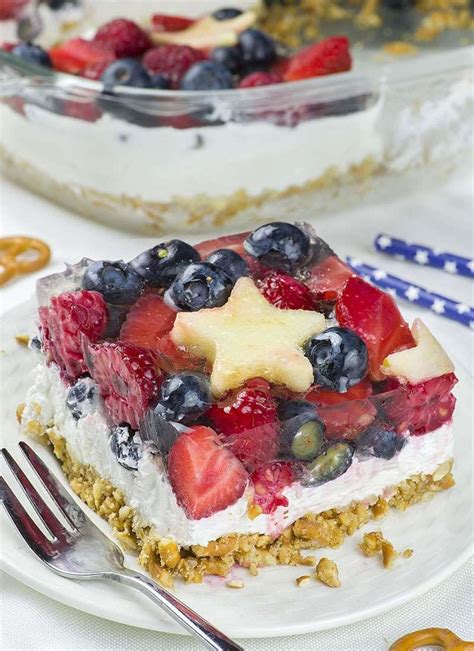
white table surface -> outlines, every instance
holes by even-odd
[[[411,240],[472,256],[474,239],[474,193],[471,179],[467,176],[452,181],[433,195],[417,195],[391,203],[315,220],[318,231],[341,255],[350,254],[464,302],[473,303],[473,283],[467,279],[397,261],[377,254],[370,248],[375,234],[384,231]],[[3,574],[1,585],[1,609],[0,648],[6,651],[27,649],[44,650],[138,650],[151,649],[166,650],[203,648],[188,638],[145,631],[95,618],[57,603],[35,592]],[[474,629],[471,606],[473,594],[473,564],[467,563],[441,585],[409,604],[367,621],[335,630],[297,637],[266,640],[245,640],[245,649],[257,651],[319,651],[385,651],[394,640],[410,631],[430,626],[449,627],[464,639],[474,639]],[[109,259],[130,258],[151,245],[155,241],[116,231],[82,219],[3,180],[0,187],[1,235],[27,235],[44,239],[52,247],[53,257],[47,272],[62,270],[65,261],[75,261],[84,256]],[[455,356],[466,361],[472,358],[473,337],[465,327],[425,312],[427,322]],[[0,290],[0,314],[32,296],[35,278],[44,275],[44,271],[14,281]]]

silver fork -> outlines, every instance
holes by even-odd
[[[241,646],[234,642],[170,593],[146,576],[124,567],[124,557],[121,549],[95,526],[28,444],[20,441],[19,446],[69,526],[64,526],[44,501],[8,450],[2,448],[2,454],[8,466],[18,481],[51,537],[45,535],[28,514],[3,477],[0,477],[0,497],[12,521],[30,548],[42,562],[57,574],[70,579],[88,580],[107,579],[133,587],[146,595],[182,626],[212,649],[223,651],[243,651]]]

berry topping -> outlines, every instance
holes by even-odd
[[[248,481],[248,475],[243,466],[229,450],[221,444],[215,432],[210,428],[198,426],[180,435],[172,447],[168,459],[168,470],[170,481],[178,502],[183,508],[188,518],[196,520],[210,516],[234,503],[244,494]]]
[[[151,47],[151,43],[147,34],[133,21],[122,18],[117,18],[101,26],[95,35],[93,42],[102,46],[113,52],[117,58],[134,57],[140,56]]]
[[[239,46],[232,46],[228,47],[218,47],[213,50],[210,58],[215,62],[226,67],[232,73],[236,74],[240,71],[242,64],[242,53]]]
[[[183,90],[219,90],[228,89],[233,87],[233,76],[227,67],[214,61],[201,61],[192,65],[185,73],[181,81],[180,88]]]
[[[11,53],[16,56],[29,63],[44,66],[50,68],[53,66],[49,54],[44,49],[37,45],[30,43],[24,42],[18,44],[12,48]]]
[[[319,407],[318,412],[326,427],[326,438],[331,439],[338,439],[353,440],[373,422],[377,414],[377,410],[373,403],[368,399],[363,399],[359,400],[351,400]]]
[[[216,266],[207,262],[191,264],[181,273],[177,277],[166,294],[177,307],[185,311],[196,311],[205,308],[219,307],[225,304],[231,292],[233,284],[229,277]]]
[[[343,394],[338,393],[331,390],[322,389],[319,387],[314,387],[306,394],[305,399],[310,401],[317,405],[326,406],[333,404],[338,404],[342,402],[370,397],[373,393],[373,388],[372,383],[367,379],[364,380],[350,388]]]
[[[107,309],[104,299],[100,293],[87,291],[68,292],[52,297],[48,307],[39,307],[39,315],[43,347],[48,361],[56,363],[67,380],[73,381],[88,371],[82,351],[82,337],[91,342],[96,342],[102,335],[107,325]]]
[[[3,0],[0,4],[0,21],[14,19],[18,18],[21,14],[24,8],[29,2],[31,0]]]
[[[331,309],[349,279],[354,276],[354,272],[341,260],[336,255],[332,254],[326,257],[312,265],[309,271],[309,275],[305,282],[314,296],[322,306],[327,306]]]
[[[106,302],[117,305],[129,305],[135,302],[143,291],[143,280],[134,270],[131,266],[123,261],[99,261],[88,266],[84,273],[82,284],[84,289],[98,292],[103,295]]]
[[[157,74],[161,74],[169,78],[171,83],[172,88],[179,88],[180,83],[185,73],[194,63],[204,60],[205,56],[203,52],[188,46],[171,44],[158,46],[147,51],[143,58],[143,64],[150,73]]]
[[[247,469],[251,470],[257,466],[274,458],[277,454],[279,443],[278,424],[276,404],[270,393],[270,385],[263,380],[257,379],[247,382],[247,385],[222,403],[212,405],[208,415],[217,431],[223,435],[225,441],[237,458],[239,458]]]
[[[151,20],[154,32],[172,32],[184,30],[194,24],[195,20],[190,18],[175,15],[163,14],[154,14]]]
[[[217,10],[212,13],[212,17],[216,20],[221,21],[229,20],[238,16],[244,13],[240,9],[234,8],[222,8]]]
[[[244,242],[250,234],[249,232],[226,236],[202,242],[195,246],[202,258],[206,258],[217,250],[223,248],[232,250],[239,254],[246,262],[253,277],[256,278],[263,274],[263,268],[257,260],[251,256],[247,254],[244,248]]]
[[[91,378],[84,377],[78,380],[68,391],[66,399],[66,405],[74,418],[77,420],[90,414],[97,408],[98,400],[98,390],[96,385]]]
[[[49,54],[54,68],[59,71],[74,74],[78,74],[91,79],[99,79],[105,70],[116,58],[113,52],[96,43],[80,38],[74,38],[50,49]]]
[[[272,272],[264,277],[258,284],[260,291],[271,304],[281,309],[292,309],[315,310],[315,302],[309,289],[302,283],[291,276],[276,272]]]
[[[294,463],[286,461],[275,461],[261,466],[252,473],[251,478],[254,488],[253,502],[260,507],[263,513],[268,514],[272,514],[279,506],[288,507],[288,500],[282,493],[283,489],[291,485],[294,480]]]
[[[316,457],[324,441],[324,436],[325,428],[324,424],[317,414],[315,406],[313,403],[303,400],[290,400],[281,404],[278,411],[279,418],[282,424],[281,442],[281,450],[284,455],[290,454],[295,458],[299,460],[311,461]]]
[[[415,341],[393,298],[387,294],[358,277],[352,277],[347,282],[336,304],[336,317],[340,325],[354,331],[365,341],[368,351],[370,377],[374,380],[381,380],[384,376],[381,370],[382,361],[390,354],[405,348],[409,348],[415,345]]]
[[[271,72],[257,71],[247,75],[241,80],[239,84],[239,88],[244,88],[257,87],[281,83],[282,79],[280,75],[276,72]]]
[[[311,463],[307,469],[310,475],[308,483],[316,486],[333,480],[345,473],[352,463],[354,452],[354,448],[351,444],[345,443],[336,443],[328,448],[324,453],[320,455]]]
[[[199,253],[190,245],[180,240],[173,239],[167,242],[163,242],[148,250],[140,254],[129,263],[135,270],[150,286],[160,288],[168,288],[179,273],[192,263],[200,260]]]
[[[269,66],[276,58],[276,48],[273,39],[265,33],[255,28],[249,28],[240,33],[239,38],[239,42],[242,52],[243,61],[246,66]]]
[[[292,81],[331,74],[347,71],[351,69],[352,63],[349,47],[349,40],[344,36],[334,36],[307,47],[299,52],[290,60],[285,76],[285,81]]]
[[[143,445],[141,440],[139,434],[134,431],[127,425],[121,425],[114,428],[110,436],[109,443],[112,451],[120,465],[128,470],[137,470],[140,459],[142,455]]]
[[[248,264],[238,253],[230,249],[218,249],[209,255],[206,259],[206,261],[216,266],[228,276],[234,284],[240,277],[251,275],[250,274]]]
[[[376,420],[368,429],[361,434],[357,440],[357,449],[365,453],[385,459],[390,459],[398,452],[402,449],[406,442],[406,438],[399,437],[397,433],[386,424]]]
[[[362,381],[367,374],[368,366],[368,357],[367,348],[363,340],[355,333],[344,328],[336,327],[330,327],[322,333],[311,338],[305,346],[305,353],[313,366],[315,383],[319,385],[340,393],[345,393],[348,389]]]
[[[291,224],[283,222],[273,222],[260,227],[251,233],[244,243],[244,247],[246,252],[260,261],[266,266],[289,272],[294,272],[296,268],[306,262],[310,253],[310,238],[301,229]]]
[[[158,401],[154,409],[155,414],[168,421],[187,422],[191,423],[207,412],[211,404],[211,398],[209,381],[204,375],[196,373],[190,373],[182,372],[168,377],[161,385]]]
[[[87,363],[92,376],[99,386],[100,392],[104,400],[107,413],[114,424],[128,423],[136,430],[146,411],[155,401],[158,394],[160,381],[159,373],[156,369],[154,356],[149,352],[127,343],[111,342],[89,345],[87,352]]]
[[[101,77],[101,79],[106,89],[111,89],[116,86],[126,86],[144,88],[151,88],[153,84],[151,76],[141,63],[132,58],[126,58],[115,61],[107,67]]]

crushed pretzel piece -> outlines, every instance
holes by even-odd
[[[307,575],[303,575],[295,579],[295,582],[298,587],[304,586],[305,585],[311,581],[311,576]]]
[[[335,562],[327,558],[321,558],[316,567],[315,578],[326,585],[336,588],[340,587],[341,583],[339,579],[338,568]]]
[[[244,587],[244,582],[239,580],[232,580],[227,582],[227,587],[235,589],[240,589]]]
[[[384,567],[388,569],[392,568],[397,557],[410,558],[413,554],[413,550],[408,548],[401,553],[397,552],[390,541],[386,540],[381,531],[374,531],[364,534],[361,544],[359,542],[359,548],[365,556],[371,557],[380,554]]]
[[[26,347],[28,346],[30,340],[29,335],[25,334],[19,334],[15,336],[15,338],[16,342],[20,345]]]
[[[19,403],[16,409],[16,416],[18,423],[21,423],[23,413],[25,409],[26,405],[25,403]]]

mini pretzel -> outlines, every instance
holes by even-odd
[[[50,248],[42,241],[34,238],[18,236],[0,238],[0,286],[4,284],[15,276],[30,273],[39,270],[48,264],[51,256]],[[30,254],[27,258],[24,254]]]
[[[429,645],[436,645],[447,651],[474,651],[474,642],[463,641],[449,629],[441,628],[428,628],[407,634],[392,644],[389,651],[411,651]]]

